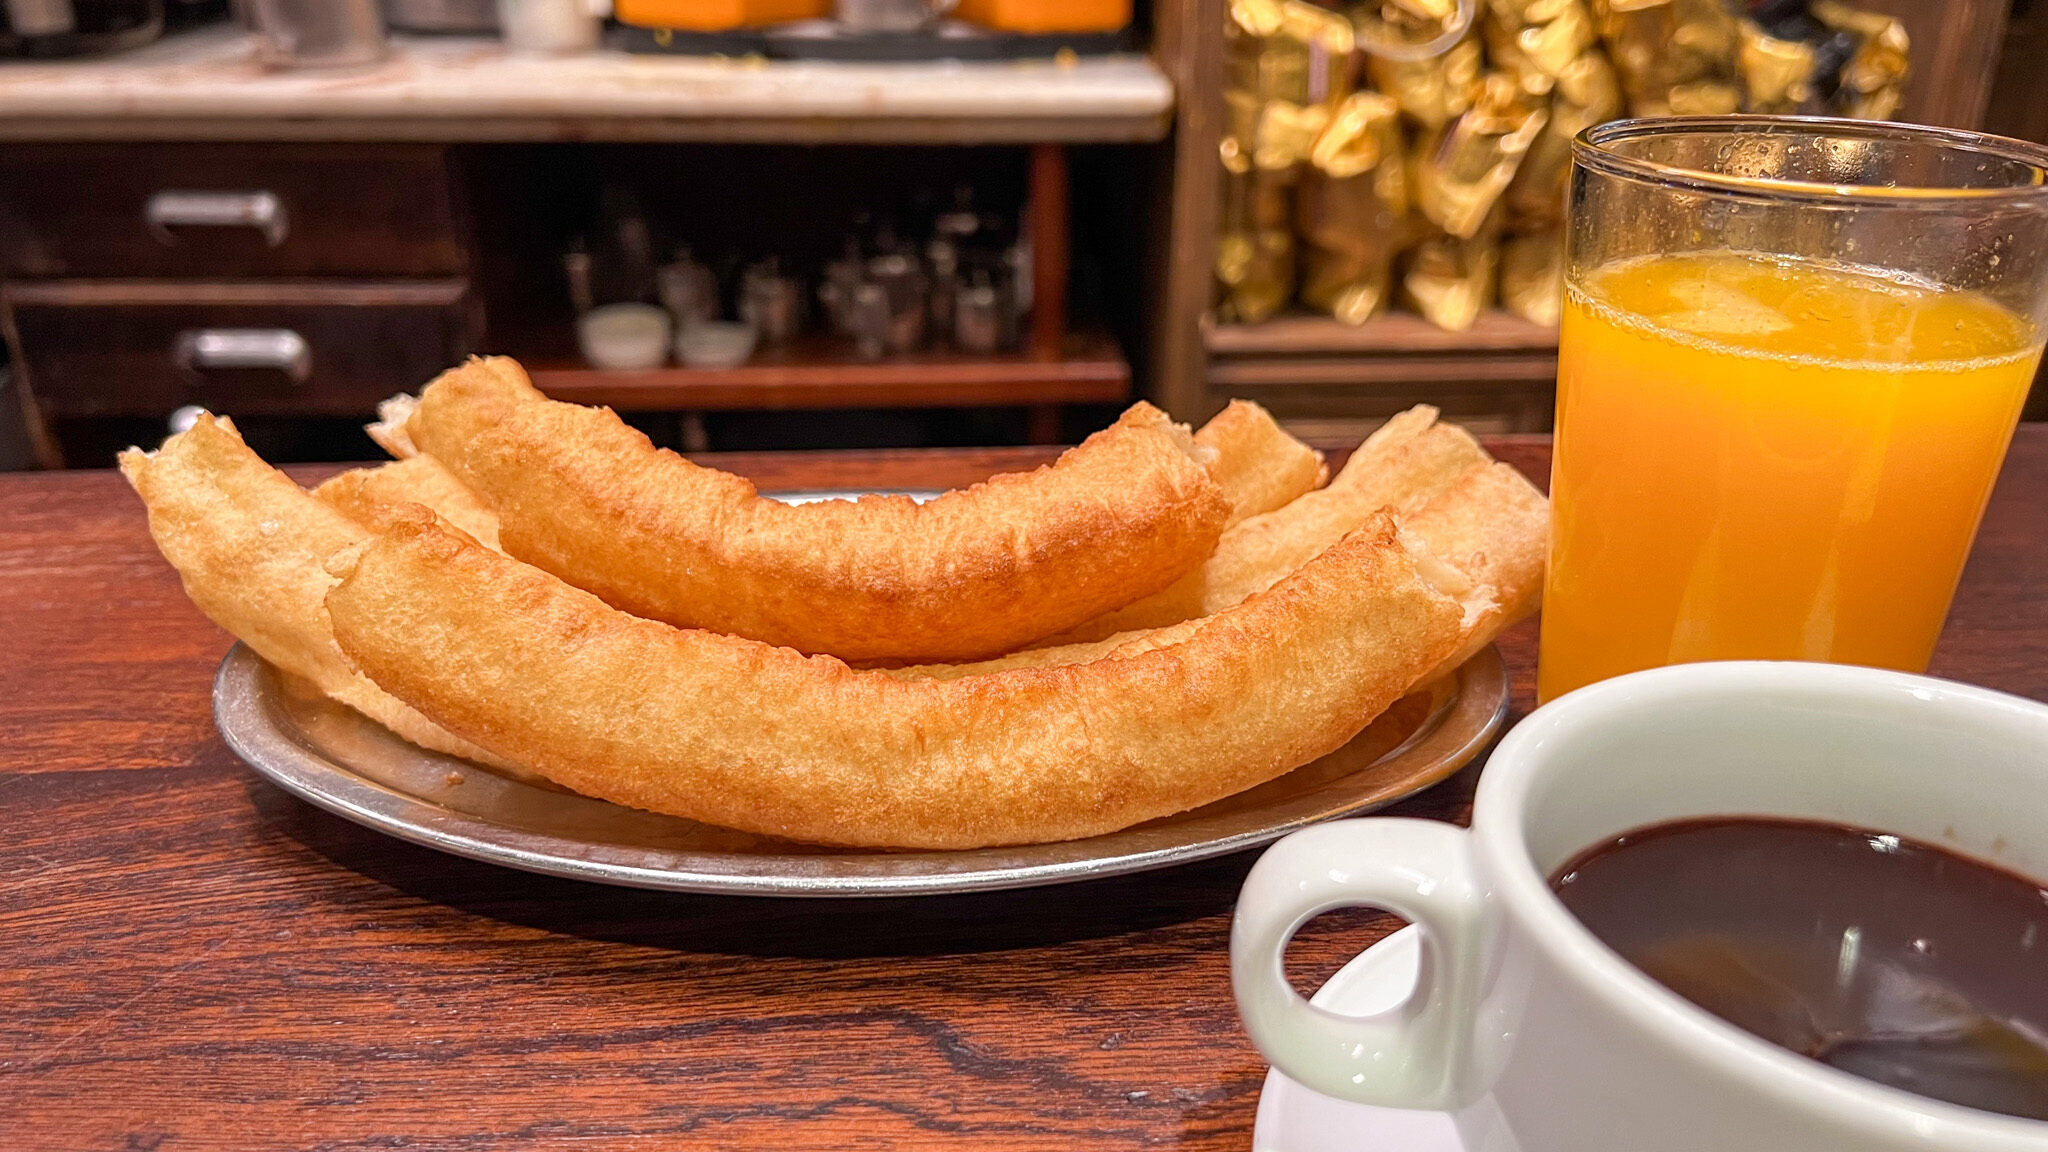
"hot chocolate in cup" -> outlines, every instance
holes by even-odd
[[[1495,750],[1481,778],[1469,832],[1442,823],[1382,818],[1323,824],[1280,841],[1250,873],[1238,906],[1231,956],[1239,1007],[1253,1040],[1281,1072],[1322,1093],[1367,1104],[1450,1111],[1471,1152],[2048,1152],[2048,1122],[1981,1111],[1876,1083],[1778,1046],[1704,1010],[1624,960],[1570,913],[1549,882],[1561,866],[1626,832],[1675,821],[1756,816],[1873,829],[1938,847],[2038,881],[2048,876],[2048,705],[1916,675],[1837,665],[1731,662],[1673,666],[1616,678],[1565,695],[1528,717]],[[1288,938],[1314,914],[1353,904],[1386,908],[1421,926],[1422,975],[1410,1002],[1382,1016],[1352,1019],[1309,1006],[1288,985],[1281,962]]]

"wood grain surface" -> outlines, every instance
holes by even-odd
[[[1264,1065],[1239,1028],[1229,994],[1226,946],[1231,903],[1251,856],[1080,886],[974,897],[834,903],[698,897],[606,888],[506,871],[398,843],[293,800],[244,768],[215,737],[208,711],[210,676],[230,641],[192,609],[146,538],[140,506],[110,472],[0,476],[0,817],[0,1147],[12,1152],[112,1150],[634,1148],[1246,1149]],[[2048,554],[2048,428],[2025,427],[2017,440],[1934,666],[1936,673],[2048,699],[2048,591],[2036,577]],[[773,488],[949,486],[1047,458],[1034,450],[728,456],[718,461]],[[1360,911],[1314,921],[1292,951],[1297,980],[1312,986],[1395,922]],[[1398,810],[1461,820],[1477,773],[1471,769]],[[1526,625],[1503,640],[1520,712],[1530,703],[1536,632]],[[1493,441],[1495,450],[1540,480],[1548,470],[1544,440]]]

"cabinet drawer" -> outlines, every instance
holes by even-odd
[[[28,384],[47,413],[61,417],[106,416],[160,417],[185,404],[199,404],[227,415],[371,416],[376,402],[396,392],[414,389],[470,352],[474,315],[462,281],[395,285],[317,286],[264,292],[174,285],[148,286],[147,291],[88,291],[67,285],[62,292],[18,284],[9,294]],[[171,299],[181,291],[204,302]]]
[[[457,275],[464,270],[463,248],[444,151],[435,145],[14,144],[0,147],[0,267],[8,277],[39,279],[66,277],[262,278],[320,276],[392,277]]]

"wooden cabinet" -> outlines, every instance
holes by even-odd
[[[634,411],[685,413],[683,443],[701,442],[702,411],[994,406],[1026,409],[1025,434],[1045,442],[1062,439],[1061,405],[1123,401],[1130,394],[1130,364],[1104,324],[1068,325],[1070,193],[1075,181],[1064,145],[911,148],[640,144],[184,143],[0,143],[0,283],[16,360],[42,415],[59,421],[160,420],[193,403],[238,416],[370,418],[376,400],[417,387],[470,351],[516,354],[552,395]],[[1030,239],[1030,328],[1014,349],[972,353],[945,345],[864,361],[848,341],[813,331],[731,370],[674,366],[632,373],[598,372],[579,357],[561,254],[583,240],[609,191],[620,190],[667,252],[677,240],[733,262],[775,252],[802,272],[840,250],[844,232],[865,212],[971,185],[994,216],[1017,213]]]
[[[467,265],[443,150],[437,146],[160,144],[10,145],[0,163],[0,272],[11,278],[179,278],[430,277],[460,275]]]
[[[14,285],[8,293],[28,373],[44,411],[54,417],[158,417],[189,403],[237,415],[366,416],[380,399],[422,383],[464,355],[474,341],[465,283],[454,281],[239,286],[135,283],[103,285],[52,284]]]
[[[466,274],[471,262],[445,146],[420,144],[19,143],[0,146],[0,266],[14,360],[41,414],[53,418],[161,418],[190,403],[240,415],[369,417],[379,399],[417,386],[479,346],[481,315]]]

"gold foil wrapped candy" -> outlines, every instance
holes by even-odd
[[[1348,95],[1352,84],[1354,39],[1350,21],[1304,0],[1232,0],[1226,40],[1225,99],[1234,111],[1229,123],[1249,128],[1257,120],[1257,110],[1269,101],[1333,106]],[[1238,114],[1240,108],[1250,109],[1249,114]]]
[[[1426,237],[1411,249],[1402,275],[1402,302],[1441,328],[1456,331],[1468,330],[1494,297],[1497,260],[1496,234],[1490,221],[1469,237],[1458,237],[1439,232]]]
[[[1483,53],[1476,35],[1460,40],[1441,56],[1416,60],[1399,60],[1369,55],[1365,69],[1373,84],[1396,101],[1403,113],[1425,128],[1439,129],[1471,108],[1483,81]]]
[[[1554,82],[1544,128],[1531,145],[1505,195],[1511,226],[1521,230],[1562,220],[1565,191],[1571,164],[1571,141],[1582,132],[1622,114],[1621,94],[1615,72],[1603,54],[1593,49],[1572,62]]]
[[[1594,0],[1595,24],[1611,56],[1632,115],[1713,114],[1735,112],[1741,104],[1736,65],[1740,39],[1737,18],[1718,0]]]
[[[1469,13],[1460,13],[1459,0],[1367,0],[1351,8],[1351,19],[1359,47],[1376,58],[1393,59],[1415,56],[1427,59],[1442,51],[1438,42],[1465,33],[1461,23],[1469,19]]]
[[[1336,106],[1349,94],[1354,69],[1352,29],[1348,19],[1301,0],[1232,0],[1226,42],[1226,125],[1219,153],[1224,171],[1224,194],[1215,272],[1224,295],[1219,310],[1225,318],[1254,322],[1270,317],[1287,304],[1294,293],[1294,236],[1290,205],[1298,171]]]
[[[1508,311],[1535,324],[1554,327],[1561,318],[1565,262],[1565,239],[1562,224],[1547,231],[1512,237],[1502,243],[1500,252],[1499,293],[1502,306]]]
[[[1356,324],[1385,306],[1390,293],[1440,326],[1462,330],[1493,304],[1538,324],[1556,324],[1562,299],[1564,202],[1575,136],[1620,115],[1710,114],[1734,111],[1886,117],[1896,114],[1904,91],[1909,45],[1900,21],[1838,0],[1468,0],[1352,0],[1344,18],[1305,0],[1231,0],[1223,161],[1227,186],[1217,273],[1225,291],[1218,314],[1250,321],[1270,316],[1293,300]],[[1374,90],[1354,92],[1357,47]]]
[[[1352,30],[1345,19],[1301,0],[1232,0],[1226,40],[1225,126],[1220,150],[1226,170],[1241,173],[1255,166],[1274,171],[1301,162],[1327,119],[1329,112],[1349,94],[1354,70]]]
[[[1405,237],[1409,201],[1403,141],[1396,102],[1383,94],[1362,91],[1346,99],[1316,143],[1299,185],[1296,202],[1297,230],[1301,239],[1301,301],[1348,324],[1361,324],[1388,300],[1393,262]]]
[[[1514,78],[1529,97],[1546,102],[1547,122],[1524,156],[1505,195],[1510,227],[1518,230],[1545,227],[1560,219],[1571,160],[1571,141],[1579,132],[1620,115],[1622,108],[1618,80],[1595,36],[1591,15],[1583,0],[1492,0],[1483,25],[1489,56],[1499,68]]]
[[[1902,102],[1908,70],[1910,41],[1902,23],[1894,18],[1858,10],[1832,0],[1815,0],[1811,9],[1814,16],[1826,27],[1858,37],[1857,47],[1840,74],[1840,86],[1834,103],[1837,114],[1862,119],[1889,119],[1896,114]]]
[[[1505,73],[1489,74],[1474,107],[1445,129],[1421,136],[1415,170],[1417,201],[1425,217],[1449,235],[1462,238],[1477,234],[1514,178],[1521,161],[1548,120],[1545,105]]]
[[[1297,105],[1283,101],[1272,101],[1263,106],[1255,129],[1252,162],[1254,168],[1269,172],[1288,172],[1306,160],[1317,139],[1330,122],[1331,109],[1323,104]]]
[[[1534,73],[1554,79],[1598,43],[1592,19],[1583,0],[1491,0],[1483,23],[1489,59],[1495,67],[1517,74]]]
[[[1224,193],[1215,272],[1224,293],[1218,311],[1221,319],[1254,323],[1271,317],[1287,305],[1295,290],[1295,243],[1289,206],[1292,174],[1249,169],[1240,172],[1225,170]]]
[[[1773,36],[1752,21],[1744,20],[1739,24],[1740,42],[1738,68],[1743,82],[1746,110],[1759,113],[1783,114],[1810,113],[1817,111],[1813,79],[1818,64],[1814,45],[1803,41]]]
[[[1833,0],[1770,0],[1750,5],[1752,18],[1741,21],[1739,63],[1747,112],[1825,114],[1877,119],[1895,116],[1903,97],[1908,70],[1909,40],[1902,24],[1892,17],[1861,11]]]

